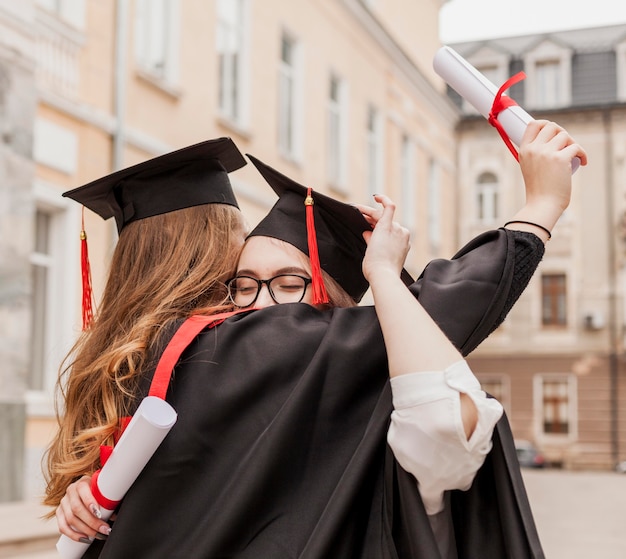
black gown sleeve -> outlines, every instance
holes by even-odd
[[[454,344],[465,355],[469,354],[501,324],[529,282],[544,254],[544,246],[541,240],[531,233],[500,229],[481,234],[472,240],[450,259],[436,259],[428,264],[416,282],[409,288]]]
[[[537,236],[530,232],[518,231],[511,231],[515,245],[515,251],[512,283],[501,314],[496,320],[491,331],[495,330],[504,320],[527,286],[535,272],[543,257],[545,252],[545,247],[543,241]]]

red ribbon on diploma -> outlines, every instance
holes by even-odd
[[[91,481],[91,490],[94,497],[100,506],[110,511],[114,511],[117,507],[121,501],[114,501],[109,499],[102,494],[98,486],[97,481],[99,475],[101,470],[97,470],[92,476]]]
[[[488,121],[492,126],[496,128],[505,143],[517,161],[519,161],[519,155],[517,150],[504,130],[502,125],[497,118],[500,113],[510,107],[518,105],[515,100],[508,96],[502,96],[505,91],[526,77],[525,72],[519,72],[507,80],[499,89],[494,99],[491,110],[489,114]]]

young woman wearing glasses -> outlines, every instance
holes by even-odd
[[[369,221],[378,221],[362,268],[370,281],[377,306],[322,309],[335,303],[327,271],[355,302],[368,286],[361,273],[362,251],[338,253],[325,262],[325,220],[315,220],[325,292],[318,291],[320,271],[303,256],[270,262],[266,250],[260,263],[249,260],[261,256],[257,243],[280,243],[266,238],[268,228],[258,228],[241,255],[239,269],[228,286],[235,304],[269,305],[265,310],[244,312],[201,334],[189,347],[176,370],[167,398],[179,412],[179,421],[124,501],[107,544],[93,544],[88,553],[105,557],[393,557],[434,557],[476,552],[474,541],[479,537],[481,557],[540,557],[532,521],[518,519],[527,512],[518,487],[508,493],[503,486],[496,490],[492,481],[518,483],[515,473],[497,462],[505,450],[496,439],[486,472],[465,495],[439,496],[440,487],[421,498],[415,481],[421,477],[415,455],[405,451],[400,432],[395,456],[388,451],[386,438],[393,406],[388,377],[414,379],[415,370],[434,371],[436,383],[448,375],[451,380],[443,390],[455,392],[462,428],[453,447],[469,443],[480,423],[475,414],[481,389],[460,382],[450,367],[467,353],[499,324],[524,288],[542,254],[541,229],[535,234],[502,230],[490,232],[474,241],[452,260],[432,262],[409,291],[399,281],[407,240],[392,223],[393,206],[387,202],[385,212],[366,210]],[[530,126],[521,154],[529,198],[516,218],[551,229],[569,201],[571,177],[566,166],[575,154],[585,161],[585,152],[553,126],[541,122]],[[57,513],[62,532],[77,539],[81,533],[92,536],[101,526],[88,509],[94,502],[85,483],[72,484]],[[440,503],[454,524],[455,536],[437,530],[429,503]],[[277,304],[289,289],[311,305]],[[286,275],[311,279],[311,283],[276,284],[275,276]],[[140,377],[137,391],[144,394],[150,381],[150,371]],[[478,518],[472,511],[482,502],[489,517]],[[435,318],[453,345],[440,333],[422,307]],[[492,504],[500,498],[514,500],[497,511]],[[396,408],[414,407],[394,397]],[[443,470],[445,453],[435,457]],[[397,417],[397,430],[402,430],[402,417]],[[342,228],[341,220],[329,229]]]

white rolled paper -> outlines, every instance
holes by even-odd
[[[155,396],[148,396],[143,399],[98,476],[97,483],[100,494],[112,501],[121,501],[177,420],[176,411],[165,401]],[[90,544],[77,542],[62,534],[55,547],[63,559],[78,559],[83,556]],[[109,519],[113,511],[100,507],[101,519],[105,521]]]
[[[447,46],[442,46],[437,52],[433,60],[433,66],[436,73],[483,116],[488,119],[494,100],[499,88],[490,81],[453,49]],[[534,118],[518,105],[514,105],[500,112],[497,118],[505,132],[513,143],[519,147],[523,135],[528,123]],[[576,171],[580,164],[580,159],[576,156],[572,161],[572,172]]]

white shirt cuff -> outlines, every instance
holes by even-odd
[[[492,446],[491,439],[495,425],[502,415],[504,409],[497,400],[487,397],[465,360],[460,360],[443,371],[418,372],[392,377],[391,382],[394,409],[388,434],[388,441],[400,465],[415,476],[428,515],[436,514],[442,510],[444,491],[454,489],[468,489]],[[468,441],[461,417],[460,393],[466,393],[477,407],[478,419],[476,427]]]

